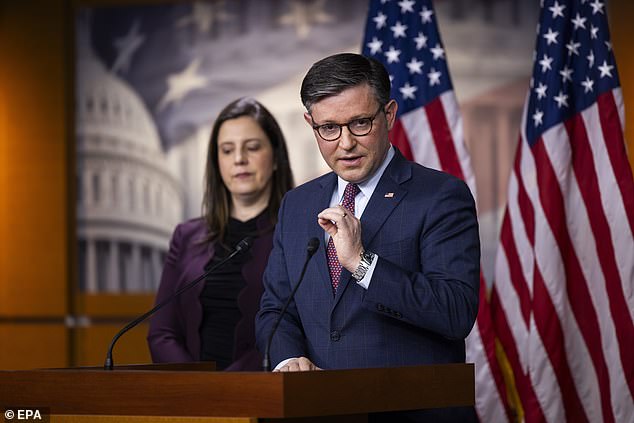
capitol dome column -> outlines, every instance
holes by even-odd
[[[93,238],[87,236],[85,241],[86,245],[86,272],[85,276],[86,284],[85,288],[87,293],[94,293],[98,292],[97,281],[96,266],[96,249],[95,242]]]
[[[107,284],[106,291],[112,293],[119,293],[122,289],[121,284],[119,278],[119,244],[116,240],[112,240],[109,242],[110,254],[110,271],[108,275],[108,279]]]
[[[141,286],[141,249],[140,245],[136,242],[132,242],[131,247],[131,279],[128,286],[125,288],[129,292],[138,292],[142,291]]]

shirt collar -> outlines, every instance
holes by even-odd
[[[395,154],[393,145],[389,147],[386,156],[381,165],[370,178],[363,182],[357,184],[361,192],[367,198],[371,197],[380,180],[381,177]],[[345,188],[349,182],[338,176],[338,198],[341,200],[344,194]]]

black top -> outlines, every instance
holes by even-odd
[[[242,274],[242,266],[251,258],[251,254],[249,250],[245,253],[239,254],[208,276],[200,296],[203,314],[200,330],[201,350],[201,361],[215,361],[217,370],[222,370],[229,366],[234,360],[234,339],[235,329],[242,316],[237,303],[238,294],[245,288],[246,283]],[[214,256],[205,267],[205,271],[220,261],[228,255],[236,244],[246,236],[255,237],[257,232],[256,222],[261,214],[245,222],[230,217],[224,243],[217,243]]]

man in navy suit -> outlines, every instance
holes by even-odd
[[[274,237],[274,244],[264,276],[265,289],[256,323],[258,347],[263,351],[273,325],[299,277],[306,255],[306,243],[312,236],[324,241],[308,266],[305,278],[274,336],[271,348],[272,363],[278,371],[380,367],[465,362],[464,340],[471,330],[477,314],[480,252],[477,220],[474,201],[466,184],[453,176],[407,161],[389,141],[388,133],[395,121],[398,105],[390,96],[390,80],[385,68],[378,61],[355,54],[344,53],[330,56],[315,63],[304,78],[300,95],[306,108],[305,120],[312,127],[322,156],[333,171],[290,191],[283,200]],[[401,421],[471,421],[476,417],[472,407],[409,412],[395,417]]]

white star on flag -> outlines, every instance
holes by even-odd
[[[431,21],[431,16],[432,16],[434,12],[433,11],[428,9],[424,6],[421,12],[419,13],[421,17],[422,23],[430,23]]]
[[[406,34],[407,26],[402,24],[400,21],[397,21],[395,25],[389,28],[392,30],[395,39],[401,37],[406,37]]]
[[[576,43],[572,41],[570,43],[566,44],[566,48],[568,49],[570,55],[574,54],[575,55],[579,55],[579,48],[581,45],[581,43],[577,42]]]
[[[602,65],[600,67],[599,65],[600,75],[601,78],[605,76],[607,76],[612,77],[611,70],[615,67],[611,65],[608,65],[606,61],[604,60]]]
[[[433,68],[431,68],[431,70],[427,75],[429,79],[429,83],[431,87],[432,86],[440,83],[441,72],[437,71]]]
[[[549,28],[547,33],[542,36],[547,40],[547,44],[549,45],[553,43],[556,44],[557,44],[557,39],[558,33],[557,31],[553,31],[551,30],[553,29]]]
[[[325,0],[320,0],[310,3],[297,0],[291,0],[289,5],[290,9],[289,12],[279,17],[278,20],[282,25],[294,27],[298,39],[303,40],[307,39],[312,29],[315,24],[328,23],[332,22],[334,18],[323,10],[324,6]]]
[[[167,79],[168,87],[168,91],[162,98],[157,107],[160,112],[172,103],[178,105],[188,93],[197,89],[204,87],[207,83],[207,77],[197,74],[197,73],[202,61],[201,57],[196,57],[181,73],[170,75]]]
[[[536,127],[544,122],[542,121],[543,117],[543,112],[538,109],[535,110],[537,111],[533,114],[532,119],[533,117],[535,127]]]
[[[423,73],[421,69],[424,63],[423,62],[418,60],[414,57],[413,57],[410,62],[407,62],[406,65],[408,68],[410,73],[412,74],[416,73],[419,74]]]
[[[222,5],[199,1],[197,1],[193,4],[191,14],[181,18],[174,24],[178,28],[183,27],[193,23],[201,33],[209,33],[213,26],[218,23],[232,20],[233,16],[221,10]]]
[[[390,63],[399,62],[399,56],[401,52],[400,50],[397,50],[392,46],[391,45],[388,51],[384,53],[387,59],[387,62]]]
[[[407,83],[406,81],[405,85],[400,88],[399,89],[404,99],[415,99],[415,97],[414,93],[418,90],[418,86],[411,86],[408,81]]]
[[[538,96],[538,99],[542,99],[542,98],[546,97],[547,86],[540,82],[538,87],[535,90]]]
[[[590,5],[593,9],[592,13],[594,14],[599,13],[603,14],[604,13],[603,10],[604,4],[599,1],[600,0],[595,0],[595,2],[590,4]]]
[[[554,99],[557,103],[558,108],[560,108],[563,106],[568,107],[567,101],[568,95],[563,94],[563,93],[561,90],[558,95],[554,97]]]
[[[575,18],[572,21],[575,30],[579,28],[581,28],[586,29],[585,24],[587,18],[582,18],[579,13],[577,13]]]
[[[415,41],[417,50],[419,50],[424,47],[426,47],[427,39],[427,38],[423,33],[419,32],[418,35],[414,40]]]
[[[382,51],[382,46],[383,42],[382,41],[377,39],[377,37],[373,37],[372,41],[368,43],[367,44],[368,48],[370,48],[372,54],[375,54]]]
[[[584,88],[584,93],[587,93],[593,91],[593,89],[594,81],[589,78],[587,76],[585,80],[581,82],[581,84]]]
[[[573,72],[573,69],[571,69],[566,66],[559,72],[562,77],[562,81],[564,84],[567,80],[571,82],[572,82],[572,78],[571,76]]]
[[[436,60],[440,58],[444,58],[444,49],[439,45],[441,44],[435,44],[437,45],[429,50],[432,52],[435,61]]]
[[[414,12],[413,6],[416,2],[412,0],[405,0],[398,2],[398,6],[399,5],[401,9],[401,13],[404,14],[407,12]]]
[[[551,66],[553,59],[544,54],[542,60],[539,61],[539,63],[542,67],[542,71],[543,73],[546,72],[547,69],[550,70],[553,68]]]
[[[598,35],[599,28],[594,26],[591,23],[591,30],[590,28],[591,35],[591,39],[596,39]]]
[[[139,20],[135,20],[133,25],[129,31],[124,37],[118,38],[115,41],[115,46],[118,52],[117,57],[112,67],[112,72],[116,73],[119,71],[128,72],[132,58],[134,54],[146,39],[145,35],[139,33],[140,24]]]
[[[381,12],[379,12],[377,16],[373,18],[373,20],[376,24],[376,29],[380,29],[384,27],[386,25],[387,19],[387,15],[386,15]]]
[[[591,50],[589,55],[587,57],[589,63],[589,67],[592,68],[594,65],[595,57],[593,51]]]
[[[554,19],[558,16],[564,17],[563,10],[567,7],[564,5],[559,5],[559,1],[555,1],[554,5],[549,8],[549,9],[552,13],[552,18]]]

